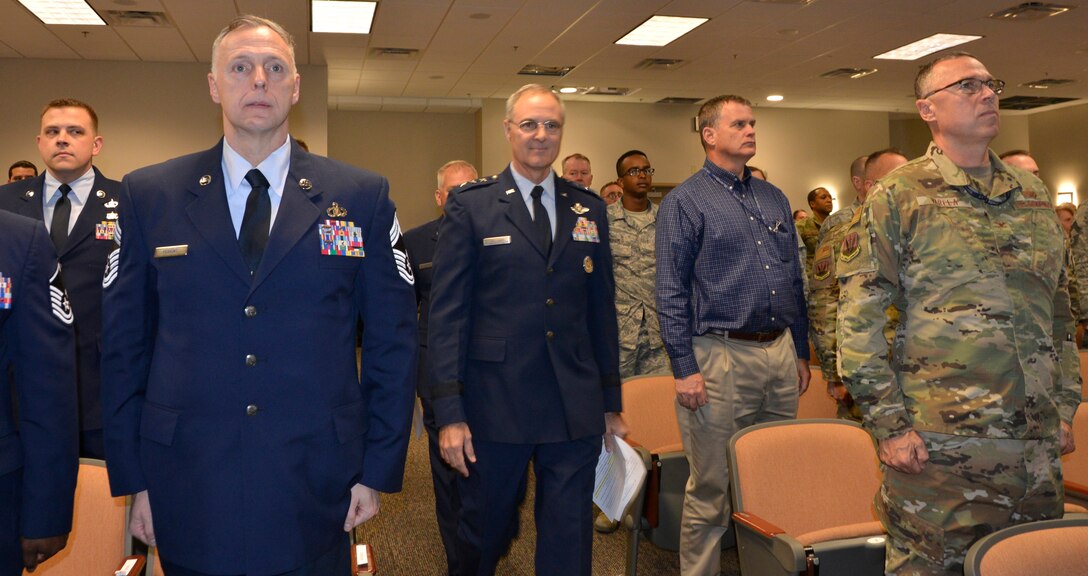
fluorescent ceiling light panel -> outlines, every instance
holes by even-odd
[[[982,38],[982,36],[946,34],[939,33],[873,57],[877,59],[904,60],[911,61],[921,58],[930,54]]]
[[[615,44],[626,45],[653,46],[665,46],[709,20],[705,18],[680,17],[655,15],[615,42]]]
[[[311,0],[311,31],[321,33],[337,33],[370,34],[377,2],[365,1],[325,0]]]
[[[90,6],[83,0],[19,0],[21,4],[33,13],[39,20],[48,25],[107,25]]]

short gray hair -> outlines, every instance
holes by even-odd
[[[268,28],[281,37],[287,45],[290,58],[290,65],[293,71],[297,70],[295,59],[295,43],[292,35],[278,23],[269,19],[253,15],[243,15],[236,18],[220,31],[213,43],[212,50],[211,69],[212,75],[216,72],[215,67],[218,57],[219,48],[224,38],[230,33],[243,28]]]
[[[436,173],[437,179],[437,188],[441,188],[442,186],[445,173],[453,169],[460,168],[471,172],[474,178],[478,176],[476,168],[469,162],[462,160],[453,160],[446,163],[439,168]]]
[[[549,89],[542,85],[536,84],[528,84],[523,86],[513,93],[506,101],[505,116],[505,120],[513,120],[513,110],[515,105],[523,96],[533,94],[548,94],[554,98],[560,107],[561,120],[565,120],[565,105],[558,95]]]

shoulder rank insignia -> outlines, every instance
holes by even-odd
[[[326,211],[328,216],[334,218],[339,218],[344,217],[348,214],[346,209],[342,208],[338,203],[334,201],[331,205]]]
[[[587,213],[589,209],[576,202],[572,207],[571,205],[571,210],[576,214],[581,215]]]
[[[840,259],[844,262],[849,262],[859,254],[861,250],[859,235],[857,231],[851,231],[842,240],[840,251]]]

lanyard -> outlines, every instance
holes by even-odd
[[[772,224],[765,219],[757,195],[751,192],[751,196],[755,203],[756,211],[753,211],[749,205],[745,202],[743,193],[738,193],[736,190],[710,171],[704,165],[703,170],[713,179],[731,192],[744,210],[751,216],[758,219],[772,233],[785,231],[781,220],[777,220]]]

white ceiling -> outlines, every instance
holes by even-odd
[[[296,36],[298,63],[328,66],[330,109],[444,109],[461,112],[477,107],[481,98],[504,97],[531,80],[545,84],[630,88],[635,91],[626,97],[574,96],[566,99],[593,101],[654,102],[667,97],[707,98],[722,93],[742,94],[763,106],[907,112],[913,109],[912,80],[919,63],[875,60],[871,56],[938,32],[981,35],[985,38],[962,47],[980,57],[994,75],[1009,82],[1005,94],[1088,98],[1088,8],[1079,0],[1056,0],[1075,9],[1039,21],[1011,22],[987,18],[990,13],[1020,4],[1021,0],[817,0],[807,6],[751,0],[380,0],[371,35],[316,34],[309,32],[309,0],[88,0],[101,16],[115,10],[164,12],[172,24],[162,27],[114,26],[45,26],[15,0],[0,0],[0,58],[71,59],[119,61],[208,62],[213,37],[235,14],[254,13],[277,20]],[[653,14],[708,17],[710,21],[665,48],[621,46],[612,43]],[[527,64],[576,67],[563,78],[520,76],[517,71]],[[877,73],[857,80],[820,78],[820,74],[841,67],[876,67]],[[683,59],[686,64],[671,70],[635,69],[646,58]],[[1050,77],[1075,80],[1073,84],[1041,90],[1018,86],[1022,83]],[[379,57],[369,54],[373,48],[418,49],[416,57]],[[785,101],[773,105],[762,100],[770,93],[785,94]]]

